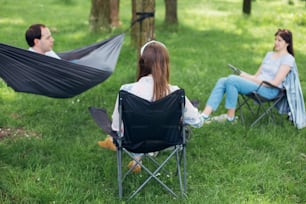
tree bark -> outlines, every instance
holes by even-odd
[[[118,26],[120,25],[119,14],[119,0],[91,0],[91,9],[89,18],[89,22],[91,30],[95,32],[102,30],[110,30],[112,26]]]
[[[119,27],[121,23],[120,24],[119,11],[120,0],[110,0],[110,5],[111,11],[110,15],[111,25],[113,27]]]
[[[146,42],[155,39],[155,33],[154,35],[155,27],[155,23],[154,16],[150,17],[148,17],[136,23],[132,26],[131,35],[131,45],[137,48],[138,52],[139,53],[141,46]],[[147,15],[149,14],[154,15],[155,11],[155,0],[132,0],[132,22],[133,22],[138,19],[143,15]]]
[[[250,15],[251,13],[251,4],[252,0],[243,0],[243,13]]]
[[[177,10],[177,0],[165,0],[165,23],[168,24],[176,24],[178,23]]]

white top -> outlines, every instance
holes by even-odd
[[[45,55],[49,56],[54,58],[61,59],[53,50],[46,52]],[[29,49],[29,50],[33,52],[34,52],[38,53],[31,47]]]
[[[154,85],[152,75],[148,75],[139,79],[139,81],[133,83],[127,84],[121,86],[120,90],[124,90],[137,96],[149,101],[152,101],[153,95],[153,87]],[[204,121],[199,112],[198,109],[193,106],[187,97],[185,97],[185,104],[184,123],[192,126],[196,128],[200,128],[203,124]],[[115,132],[119,130],[119,121],[118,100],[118,95],[117,98],[114,110],[112,116],[112,128]],[[179,87],[170,85],[170,91],[171,93],[179,89]]]
[[[260,73],[258,76],[258,78],[264,81],[269,81],[274,79],[281,65],[286,64],[284,65],[289,65],[291,69],[292,69],[295,63],[295,60],[293,56],[289,54],[287,54],[281,57],[277,58],[272,58],[273,52],[271,51],[269,52],[268,52],[263,60],[262,64],[262,68]],[[282,88],[282,83],[278,86],[281,88]]]

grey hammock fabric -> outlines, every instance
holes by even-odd
[[[22,92],[36,94],[56,98],[66,98],[73,97],[81,93],[106,80],[112,73],[115,69],[122,45],[124,37],[124,33],[100,42],[81,48],[61,53],[56,53],[63,59],[57,59],[23,49],[0,43],[0,77],[5,81],[7,85],[11,87],[17,92]]]

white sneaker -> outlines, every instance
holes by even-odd
[[[237,122],[238,117],[236,115],[233,120],[228,120],[227,114],[220,114],[222,115],[212,117],[211,120],[212,121],[220,122],[221,123],[228,122],[233,124]]]
[[[152,157],[156,157],[157,156],[159,152],[157,151],[155,152],[151,152],[147,154]]]
[[[227,120],[227,114],[220,114],[222,115],[212,117],[211,119],[212,121],[221,122],[226,122]]]
[[[206,124],[208,124],[212,122],[212,118],[210,116],[206,117],[202,114],[201,115],[202,120],[203,118],[203,123]]]

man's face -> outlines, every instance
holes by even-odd
[[[36,41],[37,46],[43,54],[44,53],[45,53],[52,50],[53,46],[54,40],[49,29],[47,27],[43,28],[42,26],[41,31],[41,39],[36,39],[37,43]]]

